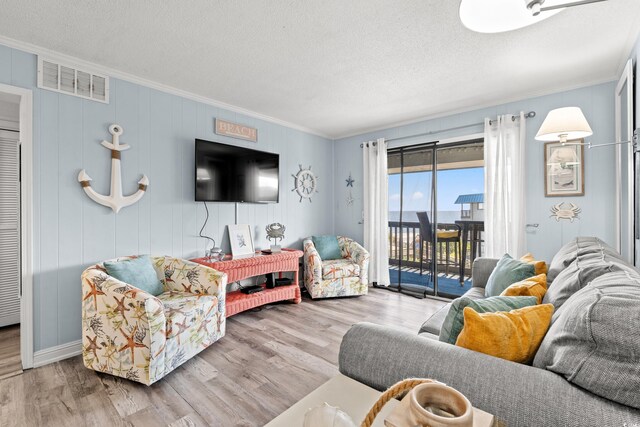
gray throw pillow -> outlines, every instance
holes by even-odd
[[[463,312],[465,307],[470,307],[478,313],[508,311],[538,304],[536,296],[497,296],[476,300],[463,296],[453,301],[443,323],[440,331],[439,340],[451,344],[455,344],[457,338],[464,326],[464,319]]]
[[[640,326],[640,277],[627,271],[618,271],[605,274],[592,281],[589,285],[575,293],[554,315],[555,319],[545,337],[536,355],[533,363],[535,367],[546,369],[563,376],[570,382],[597,395],[618,403],[640,409]]]
[[[508,287],[512,284],[531,277],[535,276],[535,265],[513,259],[510,255],[505,254],[498,262],[488,279],[485,289],[485,297],[498,296]]]

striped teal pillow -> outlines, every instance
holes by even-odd
[[[538,299],[534,296],[499,296],[476,300],[463,296],[453,301],[441,328],[439,340],[447,343],[454,344],[464,325],[464,320],[463,311],[466,306],[470,307],[478,313],[482,313],[506,311],[536,305]]]

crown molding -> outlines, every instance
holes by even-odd
[[[485,103],[465,107],[455,108],[449,110],[404,121],[394,122],[380,126],[376,126],[334,137],[334,141],[338,142],[340,140],[379,131],[387,130],[413,124],[435,119],[442,118],[458,114],[466,113],[487,108],[497,107],[506,104],[524,101],[540,97],[603,84],[617,82],[618,76],[612,76],[601,79],[598,79],[577,84],[552,89],[536,91],[510,98],[502,98]]]
[[[126,81],[208,105],[227,110],[247,116],[289,128],[322,137],[327,139],[334,140],[333,137],[316,130],[305,127],[257,112],[202,96],[122,71],[88,61],[33,44],[14,39],[0,35],[0,44],[32,54],[44,56],[64,62],[74,64],[89,72],[93,72],[97,74],[104,74],[110,77]]]

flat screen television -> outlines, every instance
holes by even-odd
[[[195,139],[195,201],[222,202],[275,203],[279,201],[279,155],[275,154],[221,143]]]

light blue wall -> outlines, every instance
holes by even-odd
[[[33,89],[34,99],[34,236],[35,351],[81,339],[81,299],[80,274],[85,267],[98,261],[129,254],[151,253],[190,258],[203,254],[205,241],[197,236],[205,215],[203,204],[194,202],[194,138],[212,140],[280,153],[280,203],[267,205],[244,204],[240,206],[238,222],[254,225],[256,247],[267,246],[264,229],[267,223],[280,222],[287,226],[284,245],[299,247],[304,236],[333,232],[333,217],[329,209],[333,202],[333,142],[326,139],[196,102],[116,79],[111,79],[111,99],[108,105],[36,88],[37,56],[0,45],[0,83]],[[84,167],[93,180],[92,185],[101,194],[108,194],[110,182],[110,153],[98,143],[104,139],[110,140],[108,125],[119,123],[125,129],[121,141],[132,146],[122,154],[123,188],[126,195],[135,192],[140,174],[145,173],[150,179],[149,189],[140,202],[124,209],[117,216],[108,208],[96,204],[85,195],[77,181],[77,173]],[[217,239],[228,252],[227,224],[234,224],[234,204],[209,204],[211,216],[205,233]],[[313,197],[313,203],[300,203],[294,193],[292,173],[297,173],[300,162],[305,167],[310,165],[319,177],[319,193]],[[258,144],[218,136],[213,133],[213,121],[216,117],[246,124],[258,128]]]
[[[363,229],[359,223],[362,212],[362,164],[360,142],[381,137],[391,138],[438,130],[467,124],[483,122],[484,118],[509,113],[534,110],[537,114],[535,118],[526,120],[527,180],[527,206],[526,223],[540,223],[539,229],[530,229],[527,233],[527,248],[538,257],[549,261],[562,244],[575,236],[584,235],[598,236],[613,245],[615,241],[614,208],[615,168],[613,148],[585,149],[585,197],[548,198],[544,197],[544,144],[533,139],[546,115],[551,109],[567,106],[580,106],[595,133],[589,140],[598,143],[614,141],[614,82],[598,85],[529,99],[374,132],[335,141],[336,176],[335,185],[335,229],[337,234],[350,235],[362,241]],[[583,210],[579,219],[572,223],[565,221],[557,222],[549,216],[551,206],[560,202],[573,202]],[[416,139],[410,142],[418,143],[483,132],[483,125],[478,127],[433,135],[425,139]],[[346,199],[348,192],[345,181],[350,171],[356,181],[353,191],[355,202],[353,206],[347,206]]]

